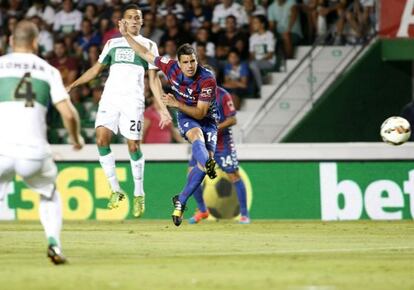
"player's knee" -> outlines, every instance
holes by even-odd
[[[101,136],[97,136],[96,141],[97,146],[100,147],[106,147],[110,145],[110,141],[105,138]]]

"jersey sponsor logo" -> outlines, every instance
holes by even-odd
[[[115,52],[115,61],[120,62],[133,62],[134,60],[134,56],[135,54],[133,50],[128,48],[117,48]]]
[[[179,90],[179,89],[174,86],[171,86],[171,89],[177,93],[184,98],[191,100],[195,100],[195,97],[188,95],[180,91]]]
[[[183,126],[187,128],[189,127],[189,122],[185,122]]]
[[[188,88],[187,89],[188,93],[191,95],[193,91],[192,89]]]

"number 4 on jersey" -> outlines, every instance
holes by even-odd
[[[35,93],[33,92],[30,72],[28,72],[24,74],[24,75],[21,79],[16,88],[15,91],[14,95],[15,99],[25,99],[25,107],[34,107]]]

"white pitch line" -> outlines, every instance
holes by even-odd
[[[200,253],[196,255],[189,253],[181,253],[169,256],[169,257],[184,256],[223,256],[244,255],[267,254],[296,254],[319,253],[351,253],[355,252],[362,253],[360,252],[383,251],[388,251],[392,250],[396,251],[409,250],[414,250],[414,247],[410,247],[382,247],[360,248],[324,249],[312,249],[290,250],[275,250],[247,252],[247,251],[220,253],[208,252],[210,253]]]

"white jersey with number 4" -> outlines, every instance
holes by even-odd
[[[149,69],[157,69],[154,65],[148,64],[145,60],[138,56],[130,46],[124,37],[109,39],[99,57],[99,62],[110,67],[109,76],[105,84],[104,90],[101,99],[101,104],[120,106],[134,106],[138,105],[145,108],[144,87],[144,81],[145,71]],[[146,47],[156,56],[158,56],[158,49],[156,43],[140,35],[133,38],[135,40]]]
[[[46,129],[47,131],[46,118],[47,110],[51,102],[55,104],[69,97],[64,87],[61,76],[58,70],[36,55],[28,53],[11,53],[0,58],[0,130],[1,134],[0,139],[0,155],[4,155],[18,158],[35,159],[42,159],[51,155],[51,150],[47,140]]]

